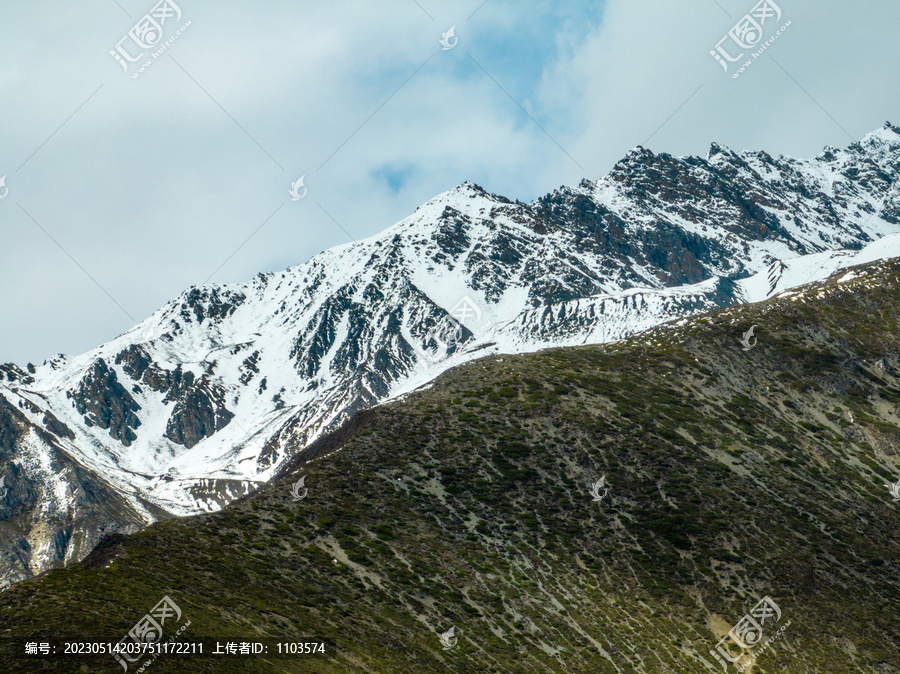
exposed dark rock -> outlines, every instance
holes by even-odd
[[[257,349],[249,357],[245,359],[241,366],[241,371],[240,380],[242,384],[247,384],[255,375],[259,373],[259,359],[260,353]]]
[[[466,232],[467,227],[470,223],[468,218],[449,206],[447,206],[440,217],[440,225],[434,236],[435,240],[450,257],[457,257],[472,244]]]
[[[27,423],[23,415],[14,408],[4,397],[0,397],[0,452],[7,454],[11,457],[15,449],[15,443],[19,436],[20,432],[20,424]]]
[[[41,412],[41,408],[40,408],[29,400],[22,398],[19,402],[19,407],[28,411],[32,413],[37,414]]]
[[[70,437],[72,432],[49,412],[45,413],[43,423],[55,436],[31,424],[25,415],[0,395],[0,464],[6,492],[0,502],[0,587],[26,579],[37,573],[63,566],[65,561],[82,559],[108,533],[116,531],[134,532],[148,523],[101,477],[77,463],[58,445],[57,437]],[[66,484],[67,499],[61,501],[55,497],[57,482],[47,480],[46,476],[23,469],[16,460],[20,452],[18,443],[30,430],[42,444],[50,463],[47,468]],[[156,518],[166,518],[170,515],[156,506],[144,504]]]
[[[0,364],[0,382],[16,383],[22,385],[27,385],[35,382],[34,378],[13,363]]]
[[[134,431],[142,424],[136,413],[141,407],[118,381],[115,371],[109,368],[103,359],[98,359],[84,377],[74,392],[67,392],[67,397],[72,398],[75,409],[84,416],[85,422],[90,426],[97,426],[109,430],[111,436],[128,447],[137,437]]]
[[[206,320],[217,321],[231,314],[241,304],[246,300],[246,295],[215,287],[193,287],[185,293],[180,313],[183,319],[189,322],[194,318],[199,322]]]
[[[146,384],[152,391],[165,394],[163,402],[169,402],[178,398],[193,386],[195,378],[193,372],[183,370],[180,364],[173,370],[167,370],[150,361],[140,347],[131,347],[117,356],[117,363],[121,361],[123,365],[123,369],[129,376]],[[140,393],[140,387],[135,386],[136,392]]]
[[[224,405],[224,392],[204,378],[194,386],[180,396],[167,425],[165,437],[178,444],[191,448],[203,439],[212,435],[226,426],[234,416]]]
[[[122,365],[123,372],[133,379],[140,380],[147,369],[152,363],[152,360],[141,345],[137,344],[133,344],[118,354],[115,359],[115,365]]]
[[[65,424],[60,421],[49,411],[45,411],[42,422],[47,429],[49,431],[58,437],[65,438],[74,439],[76,434]]]

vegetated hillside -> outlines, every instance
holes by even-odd
[[[447,372],[426,389],[366,412],[296,457],[271,484],[217,513],[161,522],[135,535],[110,537],[83,563],[18,584],[1,594],[0,636],[120,639],[165,594],[175,601],[191,624],[181,638],[270,636],[293,640],[328,640],[330,653],[326,658],[230,660],[163,655],[151,665],[157,672],[705,672],[722,669],[710,654],[721,636],[766,595],[781,608],[780,622],[764,626],[767,637],[787,624],[777,643],[760,654],[751,672],[900,672],[900,532],[900,509],[885,484],[897,481],[900,432],[900,260],[864,266],[760,304],[730,308],[660,328],[622,343],[482,359]],[[6,648],[0,657],[3,671],[41,671],[38,659]],[[77,671],[86,660],[46,661],[52,671]],[[609,492],[597,503],[588,489],[604,475]],[[759,342],[746,352],[738,340],[752,324]],[[457,646],[444,651],[438,635],[455,626]],[[88,671],[122,671],[104,655]],[[294,503],[291,487],[303,475],[307,497]]]

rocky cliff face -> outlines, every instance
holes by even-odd
[[[637,147],[600,180],[562,188],[528,204],[491,194],[469,182],[436,197],[379,236],[327,251],[284,272],[259,275],[247,283],[191,288],[124,335],[83,355],[57,357],[38,367],[0,366],[0,398],[17,410],[21,433],[5,437],[6,472],[24,471],[60,494],[77,491],[70,471],[33,474],[24,461],[33,437],[53,438],[39,447],[43,462],[59,455],[101,480],[139,515],[121,521],[145,522],[164,514],[187,514],[213,509],[256,488],[299,450],[358,411],[424,384],[451,366],[482,355],[615,340],[662,323],[731,304],[757,301],[847,265],[900,253],[900,133],[889,125],[845,149],[828,148],[815,159],[803,160],[712,147],[706,157],[674,157]],[[27,568],[43,568],[81,555],[68,545]],[[82,516],[74,502],[62,498],[59,512]],[[15,539],[0,539],[0,549],[13,554]],[[48,541],[62,529],[48,525]]]
[[[7,397],[0,397],[0,460],[5,468],[0,489],[0,539],[4,543],[0,555],[1,583],[5,585],[24,579],[53,567],[83,558],[105,536],[111,533],[137,531],[156,519],[167,515],[164,511],[143,499],[124,496],[97,472],[86,468],[70,456],[60,445],[62,439],[72,441],[74,432],[48,412],[43,413],[42,426],[33,424],[25,410],[33,412],[27,399],[21,398],[18,405],[12,404]]]
[[[136,413],[141,408],[122,385],[118,382],[116,372],[108,367],[102,358],[97,360],[85,375],[74,392],[67,392],[67,397],[71,398],[77,412],[83,415],[83,423],[89,427],[96,426],[108,430],[111,437],[127,447],[137,438],[134,431],[141,423]]]
[[[204,377],[178,400],[167,423],[165,437],[175,443],[190,449],[226,426],[234,415],[224,407],[224,393],[223,388],[210,383],[208,377]]]

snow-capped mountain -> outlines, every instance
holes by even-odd
[[[357,411],[426,383],[446,368],[489,353],[508,353],[615,340],[670,320],[736,303],[757,301],[851,265],[900,253],[900,131],[889,124],[845,149],[828,148],[814,159],[774,158],[763,152],[733,152],[713,144],[707,157],[675,157],[636,148],[599,181],[561,188],[531,203],[514,202],[467,183],[438,196],[378,236],[323,252],[304,264],[237,284],[192,287],[124,335],[77,357],[58,356],[38,367],[0,366],[0,440],[7,495],[0,499],[0,565],[6,584],[84,555],[104,534],[137,529],[161,517],[216,509],[271,477],[289,456]]]

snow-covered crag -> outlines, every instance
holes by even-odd
[[[302,265],[237,284],[193,287],[116,340],[76,357],[60,356],[37,367],[0,366],[0,448],[4,485],[0,485],[0,584],[7,584],[83,556],[107,533],[134,530],[162,517],[216,509],[271,477],[288,457],[356,411],[425,384],[446,368],[482,355],[615,340],[670,320],[736,303],[756,301],[855,264],[900,253],[900,129],[888,125],[845,149],[828,148],[815,159],[774,158],[763,152],[735,152],[713,145],[707,158],[657,155],[638,147],[602,179],[560,189],[531,203],[514,202],[467,183],[436,197],[378,236],[323,252]]]

